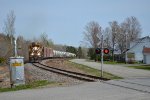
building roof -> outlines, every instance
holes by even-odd
[[[142,38],[138,38],[137,40],[132,41],[132,43],[136,43],[131,47],[127,50],[127,51],[133,48],[139,44],[145,39],[149,39],[150,42],[150,37],[148,36],[146,36]],[[130,44],[131,44],[131,43],[130,42]]]
[[[147,47],[143,48],[143,53],[150,53],[150,48],[145,48]]]
[[[139,38],[133,41],[134,42],[139,42],[145,39],[150,39],[150,37],[148,36],[144,36],[146,37]]]

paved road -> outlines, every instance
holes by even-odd
[[[115,75],[120,76],[124,78],[143,78],[147,77],[150,78],[150,71],[137,69],[127,68],[129,67],[123,67],[123,65],[114,65],[104,64],[103,66],[103,70],[107,72],[111,73]],[[72,59],[74,60],[70,60],[73,62],[89,66],[90,67],[97,68],[95,69],[100,69],[100,63],[95,62],[91,62],[87,61],[84,59]]]
[[[95,82],[91,83],[86,83],[74,86],[69,87],[65,87],[47,88],[42,89],[24,90],[14,92],[0,93],[0,100],[150,100],[150,93],[146,93],[139,91],[134,90],[123,87],[116,86],[107,84],[100,82]],[[110,81],[109,83],[115,83],[114,81]],[[150,80],[149,81],[150,83]],[[150,88],[149,89],[150,91]]]

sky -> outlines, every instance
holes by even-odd
[[[109,26],[109,22],[116,20],[120,23],[124,21],[127,17],[135,16],[139,21],[141,25],[142,31],[142,37],[150,35],[150,26],[149,28],[150,20],[150,0],[0,0],[0,33],[4,31],[3,29],[4,27],[4,22],[7,18],[7,14],[12,10],[14,11],[16,17],[15,26],[15,35],[16,37],[20,35],[24,37],[26,39],[31,39],[40,37],[40,34],[45,32],[48,36],[48,38],[53,40],[52,41],[56,44],[60,44],[73,46],[77,47],[81,45],[81,41],[82,41],[84,37],[83,32],[85,31],[85,27],[90,21],[94,21],[98,22],[103,29],[104,29]]]

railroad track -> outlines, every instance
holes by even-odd
[[[108,79],[99,77],[85,74],[77,72],[70,71],[58,68],[56,68],[49,66],[39,63],[32,63],[32,65],[33,65],[44,70],[52,72],[63,75],[69,77],[80,80],[84,81],[91,82],[99,81],[105,84],[106,84],[118,87],[132,90],[144,93],[146,93],[150,94],[150,85],[145,85],[138,83],[131,82],[120,80],[112,80],[115,82],[107,81],[105,81],[110,79]]]
[[[150,94],[150,86],[149,85],[145,85],[137,83],[125,81],[115,80],[112,81],[114,82],[108,81],[109,82],[105,81],[99,81],[101,82],[105,84],[106,84],[118,87],[122,88],[136,91],[144,93],[146,93]]]
[[[32,63],[32,65],[33,65],[44,70],[59,74],[69,77],[80,80],[84,81],[91,82],[102,80],[107,81],[105,80],[109,80],[108,79],[95,76],[81,73],[77,72],[70,71],[58,68],[56,68],[49,66],[39,63]]]

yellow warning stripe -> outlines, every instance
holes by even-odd
[[[13,68],[14,67],[21,66],[24,64],[20,63],[12,63]]]

